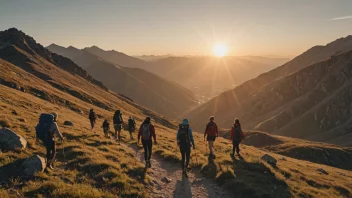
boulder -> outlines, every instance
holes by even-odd
[[[262,156],[261,159],[262,160],[266,162],[272,166],[274,166],[275,167],[277,163],[277,160],[273,157],[267,154],[266,154]]]
[[[25,138],[7,128],[2,128],[4,129],[0,129],[0,148],[6,150],[12,150],[25,149],[27,146],[27,142]]]
[[[65,120],[64,125],[69,126],[73,126],[73,123],[70,121],[66,121]]]
[[[34,155],[24,161],[21,166],[23,174],[26,176],[32,176],[37,172],[42,172],[45,170],[46,166],[45,158],[41,157],[38,155]]]

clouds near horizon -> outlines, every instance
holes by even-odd
[[[350,15],[346,16],[338,17],[330,19],[331,20],[329,21],[340,20],[352,19],[352,15]]]

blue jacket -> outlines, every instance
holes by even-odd
[[[188,129],[189,133],[190,143],[192,143],[192,145],[196,145],[194,143],[194,140],[192,132],[192,128],[190,126]],[[179,131],[180,133],[179,128],[177,132],[176,138],[177,142],[179,139]],[[190,145],[191,147],[191,144]]]

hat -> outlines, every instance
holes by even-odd
[[[54,112],[52,113],[50,113],[54,116],[54,120],[57,120],[58,118],[58,114]]]
[[[186,119],[183,119],[182,124],[183,125],[188,125],[189,123],[188,119],[184,118]]]

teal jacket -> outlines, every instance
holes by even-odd
[[[188,129],[189,135],[190,143],[192,143],[192,145],[196,145],[194,143],[194,140],[192,132],[192,128],[190,126]],[[177,143],[179,139],[179,131],[180,133],[179,129],[178,129],[176,137]],[[191,144],[189,145],[191,146]]]

